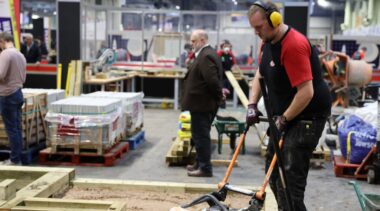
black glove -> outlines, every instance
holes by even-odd
[[[285,116],[281,115],[282,116],[275,116],[274,118],[275,124],[278,130],[281,134],[287,129],[287,126],[288,122]]]
[[[252,103],[254,104],[249,104],[248,107],[246,118],[246,122],[248,126],[250,126],[256,123],[258,123],[260,122],[259,117],[260,116],[264,115],[258,110],[257,105],[256,103]]]

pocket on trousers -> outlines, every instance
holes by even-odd
[[[311,148],[315,148],[318,143],[319,138],[317,136],[316,138],[315,129],[315,123],[314,125],[313,121],[306,121],[302,120],[297,123],[296,128],[295,128],[298,132],[296,133],[298,137],[292,137],[296,139],[296,142],[298,147]]]

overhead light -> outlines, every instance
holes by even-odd
[[[236,6],[238,4],[235,0],[234,3]]]
[[[322,7],[326,7],[324,8],[329,7],[331,6],[331,3],[326,0],[318,0],[318,5]]]
[[[178,10],[180,10],[180,6],[176,5],[175,8]]]
[[[54,10],[53,15],[57,15],[57,12],[55,11]]]
[[[32,17],[32,19],[39,19],[41,17],[39,15],[33,14]]]

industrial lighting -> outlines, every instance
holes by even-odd
[[[57,15],[57,12],[55,11],[54,10],[53,15]]]
[[[318,5],[320,5],[322,7],[327,7],[331,6],[331,3],[326,0],[318,0]]]
[[[39,15],[33,14],[32,17],[32,19],[39,19],[41,17]]]
[[[176,9],[179,10],[180,10],[180,6],[176,5]]]

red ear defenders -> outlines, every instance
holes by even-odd
[[[266,17],[270,26],[274,28],[278,27],[282,22],[282,16],[277,10],[277,9],[272,7],[268,5],[262,1],[258,0],[260,1],[256,1],[253,5],[257,6],[263,9],[266,13]]]

